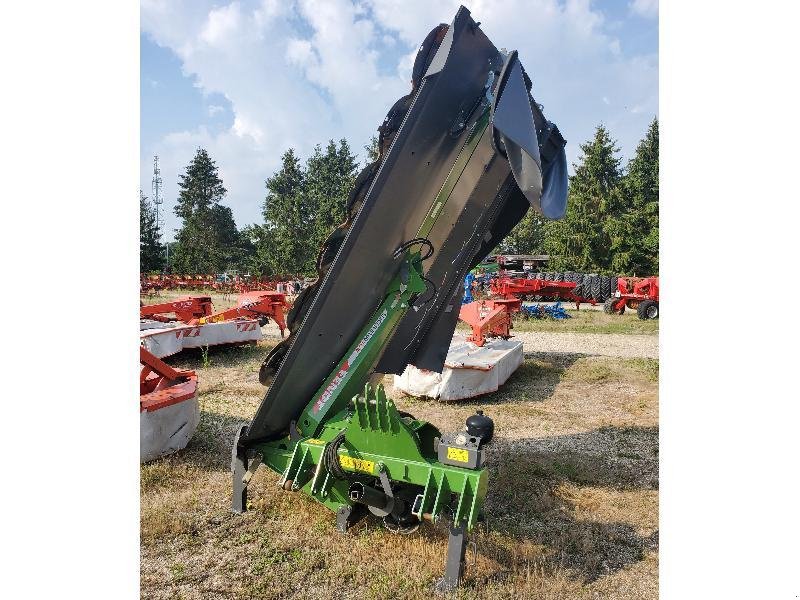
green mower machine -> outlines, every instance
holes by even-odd
[[[450,530],[445,572],[437,587],[442,591],[454,588],[462,577],[468,532],[481,520],[488,484],[484,455],[493,434],[493,420],[479,413],[470,417],[462,430],[443,434],[433,425],[398,410],[379,382],[382,374],[401,373],[407,364],[441,372],[461,304],[464,276],[498,245],[531,206],[549,218],[561,218],[566,208],[567,173],[563,138],[531,96],[532,85],[515,52],[498,52],[463,6],[450,25],[438,25],[424,40],[414,65],[411,93],[397,101],[379,129],[380,157],[360,174],[347,204],[347,220],[331,234],[318,255],[318,280],[302,293],[287,317],[291,335],[266,358],[260,377],[271,384],[252,422],[239,428],[232,450],[233,512],[247,510],[247,485],[262,462],[279,475],[277,485],[288,493],[303,493],[336,513],[336,528],[343,533],[369,511],[394,532],[411,533],[424,523],[448,523]]]

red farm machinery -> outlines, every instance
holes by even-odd
[[[240,294],[237,300],[237,306],[220,312],[203,316],[190,322],[190,324],[199,324],[212,323],[242,318],[258,320],[260,326],[265,325],[271,318],[277,324],[283,337],[286,328],[285,313],[290,307],[285,294],[271,291],[250,291]]]
[[[617,289],[613,296],[607,299],[604,304],[604,311],[609,314],[623,314],[626,308],[637,311],[637,315],[641,320],[657,319],[659,315],[659,296],[660,290],[659,277],[653,277],[641,278],[632,277],[628,278],[617,278]]]
[[[172,301],[156,304],[140,306],[140,318],[145,318],[167,323],[168,322],[180,321],[186,323],[198,319],[209,316],[213,314],[213,305],[210,297],[206,296],[185,296]]]
[[[472,329],[472,334],[467,337],[467,341],[471,342],[480,347],[484,346],[487,337],[499,337],[507,339],[511,336],[510,330],[513,326],[511,316],[515,312],[519,311],[521,306],[521,300],[513,298],[511,299],[487,300],[481,300],[462,305],[459,315],[459,319],[469,325]]]
[[[175,369],[144,348],[140,346],[140,460],[144,462],[169,454],[185,447],[195,430],[200,420],[200,412],[197,397],[198,380],[195,371]]]
[[[491,286],[492,294],[508,299],[522,299],[530,297],[544,299],[566,300],[575,303],[578,309],[582,303],[596,304],[596,299],[591,296],[585,296],[581,294],[579,284],[573,281],[566,281],[520,278],[512,278],[501,274],[500,278],[492,279]]]

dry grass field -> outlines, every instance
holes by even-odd
[[[445,432],[461,427],[469,414],[482,407],[496,422],[496,439],[490,447],[489,488],[486,505],[488,527],[474,535],[477,553],[469,552],[465,583],[453,598],[657,598],[658,585],[658,361],[651,358],[622,358],[584,353],[527,352],[525,362],[500,391],[468,403],[446,404],[407,398],[394,391],[389,376],[384,381],[400,408],[432,422]],[[188,352],[167,360],[174,365],[198,370],[202,422],[186,450],[141,467],[141,595],[145,598],[429,598],[433,582],[443,571],[447,532],[426,524],[413,536],[395,536],[370,517],[343,536],[334,530],[334,515],[307,498],[277,489],[278,476],[262,466],[250,485],[251,510],[242,516],[230,514],[230,445],[236,425],[251,418],[265,391],[256,378],[259,363],[277,339],[271,336],[254,346],[211,349],[205,367],[200,353]],[[635,315],[612,316],[584,311],[571,322],[527,322],[532,329],[602,331],[606,319],[626,319],[610,326],[636,328]],[[214,297],[215,307],[224,308],[226,299]]]
[[[564,332],[603,334],[641,334],[650,335],[658,333],[658,320],[640,320],[634,310],[626,310],[623,315],[607,314],[601,310],[584,306],[579,310],[574,310],[574,304],[570,305],[562,304],[571,318],[566,320],[544,319],[540,320],[536,319],[524,320],[516,317],[514,321],[514,328],[521,331]]]

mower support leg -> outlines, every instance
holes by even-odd
[[[336,517],[336,530],[340,533],[346,533],[350,527],[354,525],[364,517],[366,512],[362,505],[357,504],[355,505],[343,505],[337,510]]]
[[[436,588],[438,593],[447,593],[457,588],[463,575],[467,543],[466,527],[463,524],[450,526],[445,572],[444,577],[438,581]]]
[[[238,431],[233,443],[231,468],[232,476],[232,512],[240,514],[247,510],[247,485],[244,480],[246,474],[248,469],[248,459],[245,449],[239,445],[240,436],[245,432],[247,426],[243,424]]]

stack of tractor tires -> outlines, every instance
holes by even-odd
[[[574,282],[577,286],[572,290],[575,295],[588,301],[592,301],[603,304],[604,311],[610,314],[614,313],[623,314],[625,310],[625,304],[618,310],[614,310],[614,303],[615,293],[618,288],[618,277],[595,274],[587,274],[571,271],[564,272],[540,272],[530,275],[530,278],[539,280],[559,282]],[[644,300],[637,305],[637,316],[642,320],[657,319],[659,315],[659,302],[652,300]],[[536,296],[535,300],[541,300],[543,297]]]
[[[617,277],[613,277],[596,274],[587,274],[571,271],[565,272],[541,272],[531,275],[531,278],[539,280],[559,282],[568,282],[575,283],[574,293],[578,296],[590,300],[601,303],[612,297],[617,288]]]

